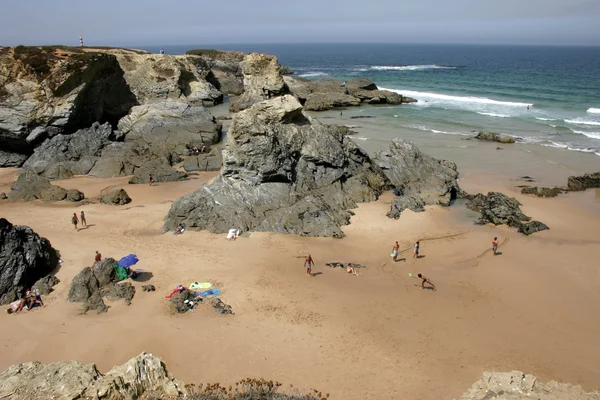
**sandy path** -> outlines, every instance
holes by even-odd
[[[600,276],[596,262],[600,257],[600,216],[596,192],[575,193],[556,199],[536,199],[515,194],[523,203],[524,212],[548,224],[552,229],[527,238],[506,227],[474,226],[462,208],[430,208],[424,213],[406,212],[398,222],[384,217],[391,198],[385,196],[378,202],[359,206],[343,240],[257,233],[230,243],[221,235],[190,231],[181,236],[161,233],[162,221],[174,199],[201,186],[214,175],[204,174],[191,181],[156,186],[124,185],[126,178],[98,179],[84,177],[56,183],[66,188],[77,187],[89,197],[97,196],[102,188],[123,185],[135,201],[119,208],[94,203],[76,208],[72,204],[0,203],[0,215],[17,224],[30,225],[61,251],[64,262],[57,274],[61,282],[47,300],[47,308],[12,316],[2,314],[0,369],[22,361],[77,360],[96,363],[104,371],[146,350],[163,357],[172,373],[186,382],[232,382],[239,378],[259,376],[330,393],[336,398],[359,399],[413,398],[418,399],[449,399],[457,397],[486,370],[520,369],[546,379],[578,383],[589,389],[600,387]],[[65,302],[71,279],[93,260],[95,250],[117,259],[132,252],[140,256],[140,268],[152,272],[156,293],[138,291],[130,307],[115,302],[107,314],[78,315],[79,306]],[[171,315],[164,297],[175,285],[206,280],[216,282],[237,315],[224,318],[203,305],[194,313]],[[460,183],[464,189],[513,191],[514,183],[489,179],[467,174]],[[324,267],[324,262],[351,261],[368,266],[358,277]],[[85,210],[91,228],[77,232],[70,226],[69,213]],[[408,277],[408,272],[427,274],[439,288],[437,292],[419,289],[419,281]],[[301,258],[309,251],[313,254],[319,275],[309,278],[304,275]],[[394,240],[400,240],[404,260],[393,264],[389,254]],[[500,236],[502,256],[493,256],[488,250],[493,236]],[[422,239],[422,259],[413,260],[410,248],[416,239]],[[0,173],[0,183],[11,180]]]

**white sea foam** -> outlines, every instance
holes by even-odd
[[[583,131],[573,130],[574,133],[585,135],[587,137],[595,139],[600,139],[600,132],[587,132]]]
[[[442,130],[431,129],[427,127],[420,125],[409,125],[408,128],[416,129],[418,130],[435,133],[438,134],[459,135],[464,136],[471,136],[470,134],[457,132],[441,131]]]
[[[536,117],[537,120],[546,121],[555,121],[559,119],[550,118]]]
[[[352,136],[351,138],[353,139],[366,141],[371,139],[364,137],[360,137]]]
[[[565,119],[564,121],[571,124],[583,125],[587,125],[600,126],[600,122],[598,121],[592,121],[579,118],[578,119],[572,120],[567,120]]]
[[[503,118],[509,118],[510,116],[511,115],[500,114],[494,113],[482,112],[478,112],[476,113],[482,115],[487,116]]]
[[[323,72],[319,71],[315,71],[313,72],[309,72],[297,75],[300,77],[313,77],[326,76],[330,74]]]
[[[395,66],[372,66],[369,68],[373,70],[377,70],[406,71],[426,70],[431,69],[455,69],[458,67],[446,66],[441,66],[439,65],[431,64],[429,65],[417,65]]]
[[[570,151],[574,151],[586,153],[593,153],[597,155],[600,155],[600,154],[597,149],[590,148],[574,147],[573,145],[569,144],[550,141],[550,143],[546,143],[541,145],[543,146],[569,150]]]
[[[587,111],[587,113],[594,114],[600,114],[600,108],[589,108]]]
[[[493,100],[485,97],[457,96],[435,93],[393,89],[380,87],[381,90],[387,90],[406,96],[413,97],[420,101],[440,102],[449,103],[449,102],[456,103],[468,103],[482,105],[504,106],[525,108],[528,106],[533,106],[533,103],[512,102]]]

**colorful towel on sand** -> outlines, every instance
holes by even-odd
[[[204,292],[195,292],[194,295],[196,297],[200,296],[200,297],[204,298],[208,296],[213,295],[217,296],[221,294],[219,290],[215,288],[214,288]]]
[[[124,280],[128,278],[128,273],[126,269],[122,267],[117,264],[114,264],[113,267],[116,273],[119,280]]]
[[[189,288],[193,290],[202,289],[207,289],[211,288],[212,284],[209,282],[201,282],[203,283],[196,282],[192,282],[191,284],[190,282]]]

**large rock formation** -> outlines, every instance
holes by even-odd
[[[97,121],[115,123],[126,114],[137,101],[124,78],[122,70],[115,56],[94,52],[85,52],[80,49],[56,47],[26,47],[20,46],[15,48],[0,48],[0,142],[0,146],[4,151],[25,155],[30,154],[33,148],[47,138],[62,133],[69,134],[82,127],[86,127]]]
[[[534,399],[545,400],[600,400],[600,392],[585,392],[581,386],[575,386],[568,384],[551,381],[545,384],[538,381],[536,377],[519,371],[513,371],[511,372],[484,372],[482,378],[478,381],[466,392],[462,396],[459,400],[530,400]]]
[[[416,102],[416,100],[390,91],[381,90],[371,81],[365,78],[353,79],[343,83],[337,80],[330,78],[324,78],[313,80],[290,76],[284,76],[284,80],[288,87],[290,92],[303,104],[306,110],[319,111],[351,106],[357,106],[363,103],[370,104],[398,104]]]
[[[382,151],[376,154],[376,161],[391,183],[398,190],[398,196],[393,199],[390,211],[387,215],[391,218],[399,218],[403,210],[408,209],[416,212],[423,211],[425,205],[436,205],[449,206],[451,201],[456,198],[460,190],[457,181],[458,174],[456,165],[450,161],[438,160],[421,152],[415,145],[400,138],[395,138],[390,145],[389,151]]]
[[[189,393],[188,389],[180,382],[169,375],[164,364],[159,358],[147,353],[143,353],[124,364],[113,368],[105,374],[100,373],[94,364],[84,365],[76,361],[67,361],[44,364],[37,362],[31,362],[15,365],[10,367],[0,374],[0,398],[10,400],[22,399],[39,400],[53,399],[57,400],[90,399],[117,400],[178,398]]]
[[[277,57],[269,55],[257,53],[246,55],[241,63],[241,68],[243,73],[244,91],[241,95],[230,99],[229,111],[236,112],[246,109],[258,102],[288,93],[288,89],[284,81],[281,66],[278,61]]]
[[[39,236],[30,228],[26,226],[14,226],[4,218],[0,218],[0,304],[6,304],[16,300],[24,293],[26,289],[30,288],[40,279],[51,273],[58,265],[58,256],[56,251],[48,240]]]
[[[191,229],[205,229],[215,232],[225,232],[234,227],[244,230],[271,231],[303,235],[343,237],[341,226],[349,223],[351,212],[358,202],[375,200],[389,184],[384,174],[355,143],[344,135],[345,130],[338,127],[325,125],[305,115],[301,105],[294,97],[287,95],[258,103],[235,116],[228,134],[227,148],[223,151],[224,164],[219,175],[212,184],[175,201],[166,218],[164,230],[172,230],[182,221]]]
[[[11,187],[11,191],[8,195],[8,199],[15,200],[31,201],[39,199],[49,202],[60,201],[66,199],[70,201],[78,201],[83,199],[83,193],[79,191],[69,191],[59,186],[52,185],[46,177],[41,176],[29,169],[25,169],[18,177],[16,181]]]
[[[210,70],[206,77],[207,81],[213,84],[214,87],[224,94],[235,95],[239,95],[243,93],[244,89],[244,80],[241,66],[240,65],[244,58],[245,54],[240,52],[223,51],[208,49],[197,49],[186,52],[189,55],[195,55],[201,57],[207,65]]]
[[[520,207],[521,203],[514,198],[510,198],[502,193],[494,192],[490,192],[486,195],[480,194],[474,195],[464,195],[468,201],[466,207],[481,214],[479,224],[493,223],[495,225],[500,225],[505,224],[509,226],[518,228],[518,231],[526,235],[549,229],[549,227],[538,221],[531,221],[531,218],[522,213]]]

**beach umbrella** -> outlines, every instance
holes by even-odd
[[[129,254],[118,261],[118,265],[124,268],[129,268],[134,265],[139,261],[138,257],[134,254]]]

